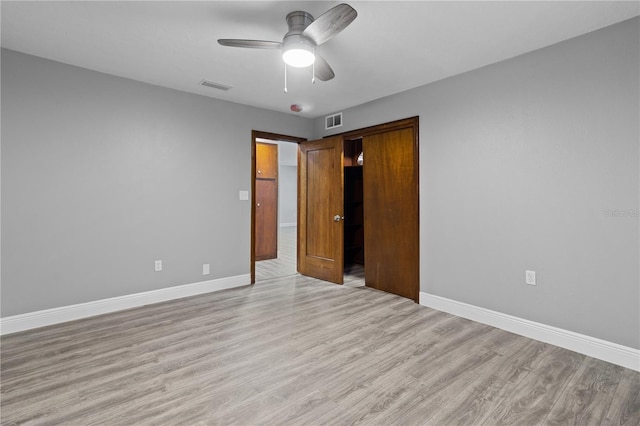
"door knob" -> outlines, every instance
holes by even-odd
[[[339,215],[335,215],[333,219],[335,222],[339,222],[340,220],[344,220],[344,217]]]
[[[260,207],[261,206],[260,203],[257,203],[257,207]]]

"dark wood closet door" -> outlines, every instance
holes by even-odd
[[[409,298],[417,302],[419,297],[419,218],[417,131],[416,126],[402,128],[364,136],[363,141],[364,162],[363,171],[364,184],[365,278],[367,286]]]
[[[343,241],[343,180],[342,157],[342,137],[334,137],[321,140],[300,143],[299,173],[298,226],[298,270],[301,274],[340,284],[343,283],[344,252]]]

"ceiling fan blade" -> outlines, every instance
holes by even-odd
[[[325,59],[320,56],[321,55],[316,54],[315,57],[314,69],[315,73],[315,77],[322,81],[327,81],[333,79],[335,75],[332,69]]]
[[[357,11],[347,4],[342,3],[336,6],[326,12],[320,16],[305,28],[303,35],[309,38],[319,45],[325,42],[346,28],[357,16]]]
[[[252,48],[257,49],[282,49],[282,43],[280,42],[259,40],[230,39],[219,39],[218,42],[220,45],[232,47]]]

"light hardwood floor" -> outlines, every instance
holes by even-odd
[[[296,275],[260,282],[255,285],[206,294],[4,336],[1,341],[1,424],[137,425],[210,424],[322,425],[361,424],[390,425],[516,424],[635,425],[640,423],[640,373],[421,306],[406,299],[369,289],[340,286]]]

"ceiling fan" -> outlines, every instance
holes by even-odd
[[[347,27],[357,17],[357,12],[350,6],[343,3],[332,8],[314,20],[313,16],[309,13],[304,11],[296,11],[289,13],[286,17],[289,30],[284,36],[282,42],[258,40],[230,39],[219,39],[218,43],[223,46],[262,49],[280,49],[285,66],[285,93],[286,91],[286,65],[302,68],[313,65],[313,76],[323,81],[331,80],[335,75],[332,69],[325,59],[316,53],[316,48],[329,40]]]

